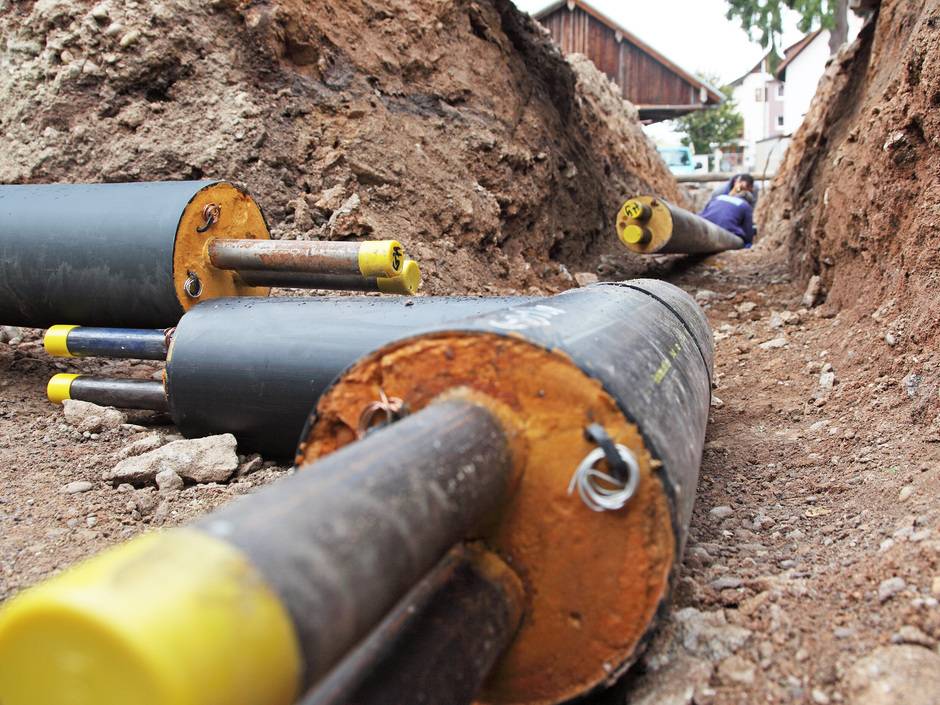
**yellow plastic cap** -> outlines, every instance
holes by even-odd
[[[361,243],[358,253],[358,264],[361,275],[368,277],[394,277],[401,273],[405,259],[404,249],[400,242],[393,240],[369,241]]]
[[[649,239],[648,230],[647,229],[635,224],[630,224],[623,227],[619,233],[620,239],[626,244],[637,244]]]
[[[79,326],[73,325],[54,325],[47,330],[43,341],[46,352],[51,356],[64,357],[76,357],[69,350],[67,344],[67,340],[69,332]]]
[[[72,382],[81,375],[70,373],[60,373],[53,376],[49,381],[47,385],[47,397],[49,401],[55,404],[61,404],[65,400],[70,399],[70,390]],[[3,699],[0,699],[1,704]]]
[[[422,283],[422,279],[419,264],[415,261],[408,258],[403,265],[401,275],[394,277],[380,277],[376,279],[379,291],[392,294],[411,295],[416,294]]]
[[[287,612],[253,566],[236,547],[195,530],[177,529],[146,535],[112,549],[14,598],[0,613],[0,703],[8,705],[288,705],[299,696],[301,664],[299,646]]]

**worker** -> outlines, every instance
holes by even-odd
[[[726,194],[721,194],[713,198],[699,215],[706,220],[742,238],[747,248],[751,247],[755,233],[753,222],[753,210],[754,198],[753,194],[754,180],[750,174],[741,174],[735,177],[730,193]]]
[[[709,200],[713,199],[720,195],[725,195],[729,194],[738,178],[742,176],[750,176],[742,173],[739,173],[734,175],[728,180],[713,190]],[[755,182],[751,191],[753,198],[752,206],[755,206],[760,194],[760,189],[756,182]]]

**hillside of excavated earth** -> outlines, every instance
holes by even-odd
[[[488,2],[418,0],[384,2],[147,0],[135,2],[52,0],[0,3],[0,132],[0,183],[225,178],[242,183],[262,205],[276,236],[331,239],[398,238],[424,267],[428,294],[570,286],[572,272],[597,266],[602,255],[618,252],[610,241],[613,216],[626,194],[648,191],[679,200],[675,182],[641,130],[634,110],[589,61],[566,62],[545,31],[504,0]]]

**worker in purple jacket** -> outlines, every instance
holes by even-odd
[[[699,215],[703,218],[743,239],[747,248],[751,247],[755,233],[753,222],[753,199],[754,178],[749,174],[742,174],[737,176],[729,194],[716,195]]]

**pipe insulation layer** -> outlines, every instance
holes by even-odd
[[[44,328],[62,321],[80,325],[158,328],[174,325],[186,309],[204,298],[247,294],[266,295],[267,289],[246,287],[231,272],[211,268],[203,254],[208,237],[268,239],[268,230],[258,205],[246,194],[227,182],[205,181],[100,184],[0,185],[0,323]],[[207,210],[216,205],[218,209],[205,231]]]
[[[355,438],[355,426],[363,411],[382,394],[399,398],[413,412],[454,388],[465,388],[497,399],[523,420],[528,451],[520,485],[486,541],[525,579],[528,602],[521,630],[489,680],[481,701],[489,703],[555,703],[579,696],[612,681],[634,661],[664,605],[685,540],[694,500],[710,400],[713,345],[708,323],[696,303],[680,289],[656,280],[636,280],[622,284],[596,285],[451,323],[391,343],[354,364],[321,398],[304,439],[297,462],[313,462]],[[632,457],[638,482],[623,510],[593,511],[568,486],[599,445],[586,437],[586,427],[597,424]]]
[[[503,426],[488,409],[467,400],[444,400],[331,456],[322,462],[209,515],[187,528],[148,535],[109,551],[14,599],[0,614],[0,700],[6,705],[164,705],[188,703],[203,705],[289,705],[366,635],[461,538],[481,531],[487,519],[502,503],[510,484],[514,458]]]
[[[305,422],[321,393],[340,373],[360,357],[397,338],[443,322],[498,309],[524,299],[472,297],[418,297],[411,299],[372,297],[311,297],[303,298],[247,298],[211,300],[194,308],[181,319],[173,336],[166,369],[166,382],[171,414],[181,433],[187,437],[233,432],[242,448],[258,451],[270,457],[292,458]]]
[[[631,251],[641,254],[710,254],[744,247],[743,239],[695,214],[664,201],[650,196],[638,196],[625,202],[616,216],[616,231],[622,243]]]

